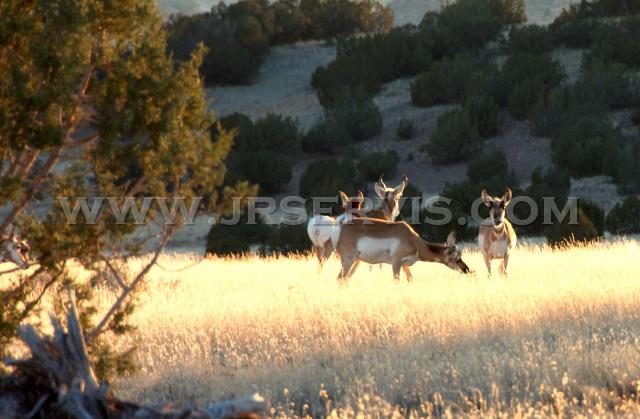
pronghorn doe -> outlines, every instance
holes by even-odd
[[[29,267],[29,255],[30,247],[26,241],[20,239],[12,233],[8,237],[0,240],[0,263],[7,262],[13,263],[23,270]]]
[[[490,217],[482,222],[479,229],[478,243],[486,264],[489,276],[491,276],[491,263],[492,259],[503,259],[499,269],[501,275],[507,276],[507,268],[509,256],[509,252],[515,247],[517,238],[514,230],[511,224],[505,216],[506,208],[509,204],[512,198],[512,190],[508,188],[501,198],[495,197],[491,197],[486,190],[482,191],[481,196],[483,201],[489,208],[489,213]]]
[[[309,221],[307,228],[308,235],[312,243],[321,269],[326,260],[330,257],[334,250],[331,238],[334,229],[344,222],[353,218],[355,213],[359,211],[364,200],[363,194],[360,190],[356,197],[350,198],[343,192],[339,190],[339,196],[342,202],[342,207],[345,212],[336,218],[324,215],[315,215]]]
[[[399,280],[400,270],[404,269],[408,282],[413,279],[408,267],[419,261],[442,263],[452,269],[458,270],[464,273],[469,273],[471,269],[461,260],[461,251],[455,246],[455,232],[450,232],[446,244],[436,244],[425,241],[405,222],[386,222],[382,220],[366,218],[359,218],[340,226],[338,235],[331,238],[341,259],[342,266],[338,279],[345,280],[352,276],[361,261],[370,264],[388,263],[392,265],[394,279]]]

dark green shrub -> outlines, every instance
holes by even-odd
[[[382,117],[379,110],[371,100],[364,100],[360,101],[343,102],[325,111],[324,119],[315,124],[303,138],[303,152],[336,152],[345,146],[357,142],[365,141],[382,132]]]
[[[481,96],[486,95],[491,97],[498,105],[502,106],[506,105],[507,93],[503,86],[501,71],[493,61],[484,63],[468,76],[464,93],[465,98],[473,96]]]
[[[580,208],[592,223],[597,231],[598,236],[603,236],[605,227],[605,217],[604,210],[596,204],[589,201],[583,200],[578,200],[578,208]]]
[[[518,183],[515,174],[509,167],[504,152],[499,150],[488,153],[475,155],[467,164],[467,180],[463,182],[450,184],[448,182],[443,189],[441,195],[452,200],[450,206],[457,215],[456,217],[464,216],[470,222],[471,210],[474,201],[480,197],[480,193],[484,189],[498,193],[498,191],[504,191],[508,187],[512,189],[516,194]],[[479,208],[481,217],[488,217],[488,211],[484,205]]]
[[[309,0],[297,1],[279,0],[272,3],[265,0],[242,0],[230,5],[220,3],[209,12],[190,16],[171,16],[166,26],[168,33],[167,48],[178,61],[187,61],[200,42],[208,48],[200,71],[208,84],[230,83],[235,84],[249,83],[260,67],[271,45],[298,41],[303,39],[318,38],[329,39],[357,33],[386,32],[392,27],[392,14],[390,9],[375,1],[329,0]]]
[[[529,113],[530,130],[532,134],[538,137],[547,137],[552,135],[560,126],[571,104],[571,96],[572,92],[570,88],[562,87],[557,87],[550,91],[549,95],[545,98],[539,98],[537,103],[534,105]]]
[[[353,54],[342,57],[331,62],[325,67],[318,67],[312,75],[311,84],[316,90],[319,101],[324,106],[331,106],[341,102],[347,101],[351,98],[361,99],[370,97],[379,91],[382,83],[380,76],[376,71],[372,71],[374,64],[371,58],[363,54]]]
[[[468,227],[471,221],[471,207],[473,203],[480,195],[479,185],[474,182],[468,180],[457,183],[446,183],[440,195],[445,198],[451,200],[447,207],[444,203],[438,206],[447,208],[451,211],[452,218],[450,222],[444,225],[424,225],[422,230],[426,236],[440,242],[444,241],[449,231],[455,231],[459,240],[469,240],[477,236],[477,228]],[[431,218],[438,218],[433,214]]]
[[[279,192],[283,190],[291,179],[292,175],[292,169],[291,164],[287,155],[281,152],[275,152],[268,150],[263,150],[255,152],[250,152],[245,155],[243,159],[243,167],[245,176],[249,181],[260,185],[260,192],[270,194]]]
[[[352,139],[344,129],[339,124],[335,119],[325,118],[312,126],[303,139],[302,148],[304,152],[309,153],[319,152],[332,153],[352,143]]]
[[[253,125],[253,129],[249,132],[242,134],[240,147],[244,149],[253,151],[262,150],[268,150],[284,152],[289,152],[299,150],[301,135],[296,121],[290,117],[284,117],[280,115],[270,113],[264,117],[257,120]]]
[[[393,17],[392,13],[389,9],[374,1],[329,0],[325,0],[321,2],[320,12],[317,18],[322,29],[323,38],[329,40],[355,34],[359,32],[386,32],[391,28],[393,21]]]
[[[402,118],[399,123],[396,131],[396,135],[398,139],[403,140],[408,140],[412,139],[415,135],[415,130],[413,120],[405,118]]]
[[[355,142],[360,142],[365,141],[380,133],[383,127],[382,117],[379,110],[372,100],[363,100],[342,103],[335,107],[330,109],[327,114],[327,119],[334,119],[338,124],[349,136]]]
[[[554,41],[556,45],[571,48],[588,48],[590,47],[595,35],[602,24],[597,18],[577,17],[573,15],[565,10],[549,27],[554,37]]]
[[[171,52],[177,61],[187,61],[200,42],[209,48],[203,60],[201,72],[207,84],[223,83],[238,84],[244,84],[249,82],[259,69],[264,56],[268,51],[268,41],[259,22],[256,24],[254,17],[234,21],[227,13],[225,9],[221,9],[220,13],[207,13],[190,16],[172,16],[166,26],[168,31],[167,50]],[[246,30],[246,34],[240,31],[240,27]]]
[[[455,111],[451,111],[441,116],[438,120],[436,131],[425,147],[434,163],[439,164],[445,164],[463,161],[481,150],[482,146],[483,140],[476,128],[472,123],[467,113],[461,109]]]
[[[508,49],[510,53],[524,52],[536,54],[540,54],[550,52],[554,47],[554,37],[552,31],[546,27],[535,25],[527,25],[520,27],[512,27],[510,30],[508,40]]]
[[[263,242],[269,236],[269,226],[266,225],[259,216],[256,216],[256,224],[248,224],[248,216],[245,209],[240,217],[238,223],[234,224],[213,224],[207,236],[206,254],[212,254],[220,256],[237,255],[250,252],[250,246],[256,244]]]
[[[278,0],[273,3],[271,7],[273,14],[273,27],[272,44],[281,44],[292,43],[301,40],[304,34],[306,25],[306,17],[299,6],[298,8],[296,3],[285,0]]]
[[[487,95],[481,96],[472,96],[467,98],[464,103],[463,108],[470,118],[472,123],[476,128],[481,136],[485,138],[497,135],[499,132],[500,118],[500,110],[493,98]]]
[[[549,91],[560,84],[565,76],[561,66],[547,55],[538,55],[526,53],[517,53],[509,56],[503,68],[504,85],[508,92],[507,107],[516,118],[525,118],[531,109],[541,98],[545,98]]]
[[[450,202],[442,201],[427,204],[427,208],[422,208],[420,212],[420,224],[413,226],[416,231],[425,239],[432,242],[443,243],[450,231],[455,231],[458,240],[470,240],[477,236],[477,228],[470,228],[469,226],[471,205],[476,198],[479,197],[480,191],[476,185],[469,181],[457,183],[446,183],[440,196]],[[443,210],[447,211],[451,214],[451,219],[443,225],[440,224],[445,221],[441,215]],[[463,220],[461,224],[459,220]]]
[[[461,51],[478,49],[496,37],[502,28],[503,21],[489,2],[485,0],[459,0],[443,7],[439,14],[438,23],[439,35],[443,41],[445,51],[451,55]]]
[[[488,3],[495,13],[501,20],[504,24],[515,24],[527,22],[526,9],[524,0],[488,0]]]
[[[603,25],[596,33],[591,48],[591,58],[596,58],[601,60],[606,63],[616,62],[631,68],[640,68],[640,41],[640,17],[633,17],[614,24]]]
[[[341,190],[351,196],[356,192],[356,187],[360,184],[353,161],[346,159],[340,160],[334,157],[326,157],[317,160],[310,164],[302,175],[299,182],[299,192],[300,196],[306,199],[314,197],[332,197],[337,196],[337,192]],[[332,206],[334,213],[339,208],[338,204]]]
[[[615,180],[621,192],[627,194],[633,194],[640,193],[640,144],[637,140],[633,142],[625,145],[620,154],[617,170],[616,171]]]
[[[271,228],[270,233],[261,249],[261,253],[269,255],[277,254],[286,255],[299,254],[307,252],[311,249],[311,243],[307,231],[306,224],[282,224]]]
[[[373,68],[364,68],[363,71],[376,72],[382,82],[387,82],[397,78],[416,74],[429,68],[436,43],[435,39],[425,30],[421,30],[412,25],[407,25],[395,28],[388,33],[346,38],[339,41],[337,47],[337,60],[356,55],[367,56],[373,64]]]
[[[605,63],[596,59],[589,61],[580,78],[575,84],[572,90],[574,102],[579,103],[603,104],[612,109],[626,108],[640,105],[640,78],[626,71],[623,65],[616,63]]]
[[[394,177],[397,171],[397,166],[399,162],[399,154],[394,150],[390,150],[385,152],[373,152],[364,154],[358,159],[357,168],[363,180],[371,182],[377,181],[381,175],[383,175],[388,178]]]
[[[567,119],[565,123],[552,138],[552,154],[554,162],[559,166],[565,168],[573,176],[579,177],[603,174],[615,175],[618,164],[618,157],[625,141],[619,131],[615,129],[608,123],[594,115],[586,115],[575,119]]]
[[[432,106],[438,104],[459,102],[465,92],[469,75],[474,73],[480,64],[475,59],[468,54],[460,54],[452,58],[446,57],[442,60],[433,64],[430,70],[419,75],[411,84],[411,93],[412,103],[417,106]]]
[[[640,200],[637,196],[633,195],[626,198],[621,204],[619,203],[612,208],[607,215],[605,223],[606,229],[613,234],[636,234],[640,233]]]
[[[637,1],[615,0],[596,0],[586,1],[587,0],[570,5],[569,9],[563,9],[563,14],[578,18],[599,17],[605,17],[622,16],[640,14],[640,5]]]
[[[452,217],[450,221],[441,226],[440,221],[441,217],[440,214],[431,213],[426,209],[420,210],[420,224],[412,226],[421,237],[429,242],[440,243],[445,243],[448,235],[451,231],[455,231],[457,242],[468,241],[472,241],[477,238],[478,231],[476,227],[469,226],[469,216],[462,212],[452,209],[445,204],[439,202],[435,206],[439,208],[450,208]],[[438,222],[431,222],[425,221],[427,216],[430,219],[438,220]],[[461,224],[459,220],[464,220]]]
[[[554,224],[545,228],[544,232],[548,245],[555,246],[569,245],[580,242],[584,243],[592,242],[600,238],[597,228],[582,209],[578,207],[577,212],[577,224],[571,224],[567,218],[563,222]]]
[[[527,235],[539,235],[543,233],[545,227],[544,223],[544,214],[545,202],[543,198],[552,198],[556,206],[561,210],[566,205],[571,185],[569,174],[565,171],[553,167],[544,172],[539,166],[531,173],[531,183],[522,193],[522,195],[531,198],[535,204],[538,210],[537,216],[530,224],[518,226],[518,234]],[[524,202],[514,204],[513,210],[518,219],[524,220],[528,219],[531,214],[532,208]]]
[[[499,150],[484,154],[480,154],[474,157],[468,162],[467,169],[467,179],[479,190],[486,189],[492,191],[504,191],[507,187],[514,188],[517,186],[517,180],[515,174],[509,167],[505,154],[502,150]],[[478,190],[475,195],[479,194]]]
[[[319,67],[312,76],[312,86],[316,89],[319,100],[323,106],[331,106],[339,102],[370,97],[379,91],[382,83],[401,77],[414,75],[429,68],[435,46],[435,38],[425,31],[412,26],[405,26],[400,28],[395,28],[388,33],[342,39],[338,42],[336,59],[324,67]]]
[[[253,123],[244,114],[235,113],[220,119],[220,127],[227,131],[235,130],[236,136],[232,150],[227,159],[229,170],[226,176],[227,185],[242,180],[248,180],[259,185],[263,192],[274,193],[281,191],[287,184],[291,178],[291,164],[288,153],[300,149],[300,133],[297,123],[291,118],[273,114],[269,114]],[[214,141],[219,134],[217,124],[212,130]]]

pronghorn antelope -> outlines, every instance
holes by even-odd
[[[506,209],[510,202],[512,197],[512,192],[508,187],[506,193],[500,198],[492,197],[483,189],[481,196],[483,201],[489,208],[490,217],[482,222],[480,226],[478,240],[480,249],[483,255],[488,271],[488,275],[491,276],[491,263],[492,259],[503,259],[499,269],[501,274],[506,276],[509,256],[509,252],[515,247],[517,238],[514,230],[511,224],[507,219],[505,215]]]
[[[321,268],[326,260],[330,257],[334,250],[334,247],[331,241],[331,237],[334,231],[340,224],[353,218],[355,213],[359,212],[364,199],[363,193],[359,191],[356,197],[350,198],[343,192],[339,190],[339,195],[342,202],[342,207],[345,212],[336,218],[323,215],[315,215],[309,221],[307,228],[308,235],[312,243]]]
[[[12,233],[9,237],[0,240],[0,263],[5,262],[9,262],[13,263],[23,270],[29,267],[29,252],[30,248],[26,241],[19,239]]]
[[[374,188],[376,193],[382,200],[381,206],[379,208],[360,214],[364,217],[390,221],[395,221],[400,212],[399,201],[407,185],[408,181],[407,177],[403,176],[402,182],[394,188],[390,188],[385,185],[381,176],[379,180],[375,184]]]
[[[340,257],[342,266],[338,279],[347,279],[352,276],[361,261],[371,264],[387,263],[392,265],[394,279],[399,281],[400,269],[404,270],[408,281],[413,280],[409,267],[418,261],[442,263],[452,269],[458,270],[464,273],[469,273],[471,269],[461,260],[461,253],[455,245],[455,232],[450,232],[446,244],[436,244],[425,241],[405,222],[388,222],[381,220],[366,218],[361,218],[342,225],[337,236],[332,237],[336,250]]]
[[[343,192],[339,190],[339,195],[342,202],[344,213],[336,218],[323,215],[317,215],[311,218],[307,227],[307,231],[312,243],[321,268],[326,260],[330,257],[334,250],[334,246],[330,238],[333,231],[338,231],[341,224],[354,218],[365,217],[373,218],[390,221],[394,221],[399,213],[399,201],[408,182],[407,176],[403,176],[402,182],[394,188],[387,187],[384,183],[381,176],[379,180],[375,185],[376,192],[382,200],[381,206],[377,209],[371,210],[367,212],[363,212],[362,207],[364,200],[363,192],[359,191],[356,197],[350,198]]]

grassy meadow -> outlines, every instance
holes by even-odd
[[[465,277],[441,265],[420,263],[413,266],[414,282],[393,282],[390,266],[371,268],[363,264],[346,287],[337,283],[338,260],[333,258],[321,273],[312,257],[280,258],[208,259],[187,268],[198,259],[181,255],[163,257],[152,273],[134,317],[140,331],[131,335],[138,347],[139,373],[114,383],[120,396],[143,401],[174,400],[203,402],[258,392],[271,401],[273,416],[373,416],[450,414],[489,415],[523,415],[621,413],[640,414],[640,405],[634,401],[640,384],[640,245],[634,240],[558,250],[537,246],[519,247],[511,259],[510,277],[487,279],[481,255],[470,248],[462,257],[478,273]],[[105,305],[114,297],[109,290],[100,290]]]

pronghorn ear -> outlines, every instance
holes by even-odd
[[[375,183],[374,188],[376,193],[379,197],[383,199],[385,198],[386,186],[383,182],[382,179],[382,175],[379,181]]]
[[[340,191],[338,193],[341,200],[343,206],[348,204],[347,203],[349,202],[349,198],[348,197],[344,192]]]
[[[364,196],[363,192],[359,190],[357,196],[358,200],[360,200],[360,201],[364,199]]]
[[[455,231],[451,231],[447,237],[447,241],[446,242],[447,246],[455,246],[456,240],[456,235]]]
[[[505,208],[508,204],[509,204],[512,198],[512,192],[510,188],[507,188],[507,189],[501,200]]]
[[[487,191],[483,189],[481,193],[481,195],[482,201],[486,204],[484,205],[490,206],[492,200],[491,196],[487,193]]]
[[[401,183],[394,189],[394,199],[396,199],[403,194],[405,188],[406,188],[408,181],[407,177],[403,175],[403,179]]]

